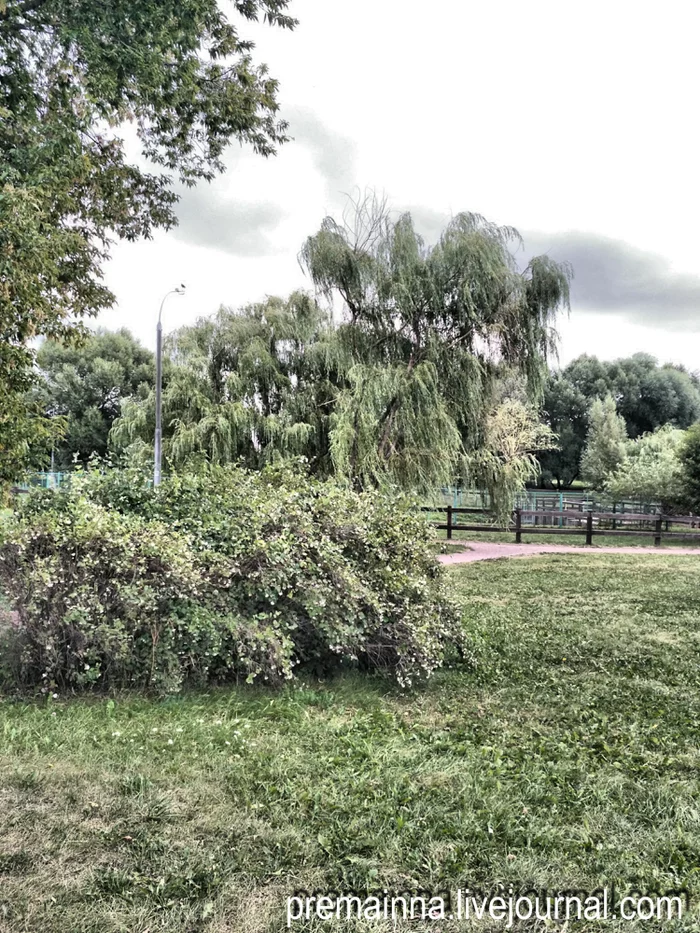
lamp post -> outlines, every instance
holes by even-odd
[[[163,307],[167,298],[172,294],[184,295],[186,286],[182,284],[166,294],[161,303],[158,318],[156,340],[156,415],[155,438],[154,477],[154,488],[160,484],[161,476],[162,438],[161,411],[162,403],[162,329],[161,318]]]

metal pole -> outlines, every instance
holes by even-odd
[[[161,475],[162,437],[161,411],[162,401],[162,325],[159,313],[157,328],[156,351],[156,383],[155,448],[154,479],[154,486],[160,485]]]
[[[156,340],[156,398],[154,460],[154,488],[160,484],[161,478],[162,443],[162,324],[161,320],[163,307],[167,298],[171,294],[184,295],[186,286],[181,285],[167,293],[162,300],[158,317]]]

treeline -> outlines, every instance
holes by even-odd
[[[206,463],[242,462],[256,470],[287,455],[306,457],[317,476],[333,474],[333,428],[343,424],[337,413],[339,392],[330,372],[333,333],[328,316],[310,296],[298,293],[286,301],[275,299],[237,311],[223,310],[169,336],[165,369],[166,457],[172,467],[200,467]],[[528,401],[526,379],[512,370],[495,367],[490,388],[490,413],[484,422],[482,462],[488,461],[488,452],[503,464],[528,458],[531,480],[559,489],[569,488],[576,480],[615,497],[662,501],[669,507],[700,507],[700,487],[692,491],[700,465],[700,380],[680,367],[660,364],[650,355],[640,354],[610,363],[585,355],[546,377],[538,421]],[[38,353],[39,381],[33,393],[47,414],[64,422],[63,434],[52,451],[54,469],[66,471],[95,457],[145,465],[152,460],[154,357],[125,328],[117,332],[98,331],[79,347],[47,341]],[[350,443],[371,443],[371,438],[353,435],[363,422],[353,418],[347,427]],[[51,454],[45,449],[35,451],[35,467],[47,468]],[[368,426],[376,440],[376,421]]]
[[[646,502],[660,502],[666,511],[700,511],[700,381],[697,375],[672,364],[659,365],[652,356],[641,354],[607,363],[590,356],[581,356],[560,372],[550,374],[544,393],[544,418],[558,438],[558,447],[540,454],[541,482],[559,489],[568,488],[577,480],[615,500],[634,499]]]
[[[544,392],[543,417],[558,437],[558,449],[549,451],[540,456],[542,483],[559,489],[567,488],[579,478],[599,487],[603,481],[599,470],[583,470],[582,461],[587,440],[593,403],[609,398],[624,427],[624,439],[637,439],[666,425],[683,430],[700,419],[700,378],[682,367],[669,364],[659,365],[655,357],[639,353],[627,358],[607,363],[587,354],[577,358],[562,370],[549,375]]]
[[[536,452],[554,444],[550,430],[538,420],[535,403],[544,388],[546,354],[554,346],[556,313],[568,304],[569,269],[538,256],[521,272],[511,249],[520,243],[517,233],[472,214],[456,215],[433,247],[423,243],[408,213],[394,219],[382,203],[370,198],[358,204],[350,222],[341,224],[328,217],[302,248],[301,259],[318,297],[302,292],[235,310],[225,309],[169,336],[166,346],[163,403],[164,457],[168,467],[179,470],[236,462],[255,469],[288,457],[304,457],[315,477],[337,476],[358,490],[392,485],[424,493],[458,480],[478,482],[490,489],[500,511],[508,509],[512,493],[537,474]],[[39,354],[45,411],[70,418],[65,439],[55,447],[54,463],[67,467],[72,458],[111,452],[132,464],[150,461],[154,428],[152,363],[123,331],[120,335],[97,334],[79,352],[48,343]]]
[[[469,213],[455,216],[434,246],[424,244],[407,213],[394,220],[383,204],[371,199],[357,203],[351,222],[339,224],[329,217],[303,247],[300,258],[314,286],[314,294],[301,292],[236,309],[225,308],[169,335],[164,350],[163,449],[166,468],[182,472],[234,463],[256,470],[289,458],[304,458],[312,476],[340,478],[359,490],[390,485],[425,494],[457,482],[487,487],[501,516],[509,514],[514,493],[531,481],[562,489],[579,480],[612,495],[680,502],[683,432],[700,419],[700,383],[696,375],[641,354],[609,363],[584,355],[560,371],[549,371],[546,362],[555,342],[556,312],[568,304],[569,268],[538,256],[521,272],[511,251],[518,234]],[[31,391],[31,403],[56,426],[31,452],[32,465],[66,470],[94,455],[128,465],[150,464],[155,423],[154,358],[124,330],[114,333],[98,331],[79,346],[47,340],[37,355],[39,381]]]

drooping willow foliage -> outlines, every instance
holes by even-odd
[[[537,257],[521,272],[511,249],[521,241],[516,231],[467,213],[454,216],[435,245],[429,247],[415,230],[410,214],[393,219],[383,203],[371,198],[356,203],[351,216],[340,223],[328,217],[302,248],[300,260],[329,311],[308,295],[296,293],[287,301],[276,299],[235,312],[223,309],[215,317],[179,331],[171,341],[164,402],[165,456],[173,465],[194,459],[215,464],[239,459],[252,466],[290,455],[305,455],[315,473],[341,475],[358,487],[392,483],[424,493],[468,473],[507,495],[533,473],[533,444],[552,444],[538,429],[532,410],[522,403],[517,418],[512,409],[497,416],[496,378],[505,372],[521,374],[529,398],[536,401],[542,389],[547,356],[554,349],[556,312],[568,307],[570,270],[546,257]],[[112,435],[116,447],[145,443],[151,435],[152,402],[128,404]],[[514,447],[494,439],[494,421],[521,429]]]
[[[276,298],[235,311],[222,308],[213,319],[203,319],[174,333],[166,339],[163,400],[164,460],[174,466],[242,462],[255,469],[282,457],[307,456],[315,472],[326,475],[331,471],[328,431],[329,416],[337,394],[338,376],[345,367],[339,365],[337,344],[333,341],[328,316],[311,296],[297,292],[286,301]],[[154,395],[146,400],[126,400],[111,435],[112,446],[139,460],[151,457],[154,428]]]

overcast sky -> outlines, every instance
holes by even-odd
[[[290,12],[301,21],[294,33],[258,26],[241,28],[259,44],[255,54],[280,81],[282,111],[294,140],[268,161],[236,146],[228,154],[226,175],[185,194],[179,206],[180,227],[144,243],[116,245],[105,276],[119,303],[98,322],[109,327],[125,325],[151,347],[162,294],[180,281],[187,284],[187,296],[170,298],[163,316],[167,330],[215,312],[221,304],[236,306],[310,285],[296,261],[300,246],[327,213],[340,214],[348,191],[370,187],[387,195],[393,209],[411,209],[421,232],[432,241],[448,217],[466,209],[521,231],[527,254],[544,252],[571,261],[574,271],[571,318],[560,321],[562,364],[585,351],[609,359],[641,351],[700,370],[700,253],[695,223],[700,214],[697,39],[700,9],[687,1],[656,4],[530,0],[431,0],[293,0]]]

